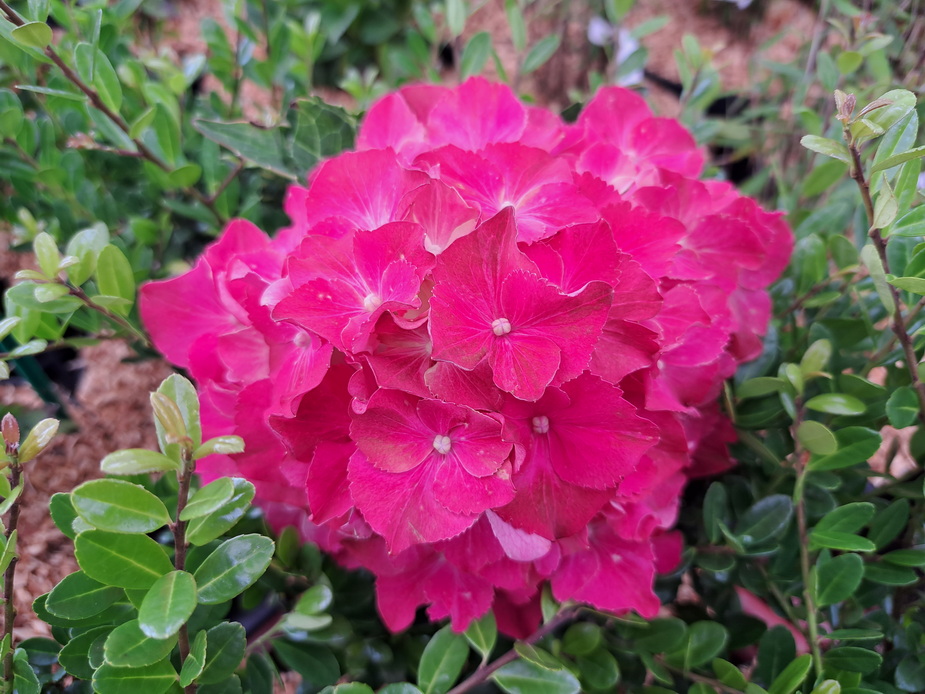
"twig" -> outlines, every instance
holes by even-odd
[[[901,298],[899,288],[889,283],[888,289],[893,300],[894,307],[891,327],[902,349],[911,383],[917,395],[919,403],[918,419],[925,426],[925,385],[919,379],[917,366],[918,362],[911,339],[906,328],[906,320],[903,315]],[[890,269],[887,253],[887,244],[883,237],[880,229],[875,226],[875,214],[873,201],[870,192],[870,185],[864,174],[860,152],[845,125],[845,134],[852,157],[850,176],[856,181],[860,191],[870,225],[869,235],[878,253],[884,272],[889,273]]]
[[[140,342],[147,347],[152,347],[151,343],[145,335],[133,325],[123,317],[96,303],[79,287],[69,284],[65,284],[71,295],[79,299],[86,307],[99,313],[106,318],[124,329]]]
[[[174,568],[179,571],[185,570],[185,563],[187,548],[187,543],[185,535],[186,523],[180,517],[188,502],[191,480],[194,470],[192,445],[185,441],[181,446],[182,466],[179,475],[179,483],[177,505],[177,517],[172,529],[174,538],[175,551],[174,560]],[[181,666],[189,656],[190,648],[188,627],[185,622],[179,629],[178,637],[180,662]],[[184,688],[185,694],[195,694],[197,688],[195,684],[190,684]]]
[[[716,679],[705,676],[670,665],[666,662],[663,657],[656,656],[655,661],[667,669],[683,676],[692,681],[707,684],[707,685],[727,694],[741,694],[740,690],[734,688],[727,685]]]
[[[65,77],[87,96],[93,106],[103,113],[122,131],[126,134],[136,147],[141,157],[168,173],[172,172],[171,167],[156,155],[139,139],[132,136],[129,124],[120,115],[109,108],[102,100],[97,92],[86,84],[77,74],[58,54],[51,46],[47,46],[44,50],[45,55],[64,73]],[[219,224],[223,224],[227,221],[218,211],[213,202],[209,201],[199,190],[190,186],[187,191],[211,212]],[[4,0],[0,0],[0,8],[10,22],[17,26],[22,26],[26,23]]]
[[[244,162],[239,159],[236,165],[233,169],[217,188],[215,192],[211,194],[208,198],[213,203],[217,200],[235,178],[244,168]]]
[[[16,613],[14,595],[15,573],[18,557],[14,546],[12,559],[5,570],[3,579],[4,585],[4,638],[9,636],[10,640],[9,646],[10,650],[5,655],[3,665],[4,681],[7,686],[12,686],[13,681],[14,651],[12,640],[14,622]],[[5,535],[7,551],[17,529],[20,511],[20,500],[16,499],[12,505]],[[9,456],[11,460],[10,469],[10,488],[14,490],[20,485],[22,468],[18,460],[18,456],[15,452]]]
[[[516,650],[512,649],[488,665],[479,668],[465,680],[448,692],[448,694],[462,694],[474,688],[486,680],[497,670],[520,657]],[[524,641],[526,643],[532,645],[576,617],[581,608],[576,606],[563,609]]]

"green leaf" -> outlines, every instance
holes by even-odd
[[[724,684],[735,689],[744,691],[748,684],[747,680],[738,667],[723,659],[715,658],[711,664],[714,672],[719,680]]]
[[[912,567],[921,567],[925,566],[925,549],[899,549],[888,553],[882,556],[882,560],[899,566]]]
[[[563,637],[562,647],[564,652],[571,656],[587,655],[593,652],[601,645],[603,638],[600,627],[598,625],[588,622],[578,622],[570,626],[566,631]]]
[[[249,123],[212,121],[194,119],[193,126],[205,137],[225,147],[252,165],[266,169],[283,177],[293,180],[297,180],[298,174],[289,164],[285,144],[279,128],[267,129],[259,128]]]
[[[864,568],[864,578],[883,585],[898,586],[910,585],[917,582],[918,577],[915,571],[911,568],[901,567],[883,562],[878,563],[870,562],[866,562]]]
[[[720,527],[720,522],[728,523],[728,496],[724,485],[719,481],[711,483],[703,500],[703,524],[709,540],[713,544],[718,543],[722,538],[722,531]]]
[[[868,243],[861,250],[860,254],[863,264],[867,267],[873,281],[877,294],[888,313],[893,313],[895,309],[895,303],[891,294],[882,262],[876,249],[872,244]]]
[[[41,689],[41,685],[35,672],[29,662],[28,654],[23,648],[17,648],[14,653],[13,668],[13,687],[15,694],[40,694]]]
[[[460,78],[464,80],[470,77],[481,73],[491,52],[492,46],[491,37],[488,32],[483,31],[477,33],[470,38],[463,51],[460,61]]]
[[[293,134],[291,140],[291,155],[297,175],[301,178],[321,160],[338,154],[353,147],[356,130],[355,121],[344,109],[328,104],[317,98],[300,99],[295,102],[287,115],[293,126]]]
[[[181,413],[187,432],[195,447],[199,447],[202,442],[202,434],[198,396],[195,388],[189,380],[177,374],[173,374],[163,381],[156,391],[166,396],[177,405]],[[159,444],[163,452],[170,457],[179,460],[179,449],[177,444],[167,444],[165,436],[165,431],[158,421],[155,421]]]
[[[790,497],[782,494],[774,494],[758,501],[745,512],[739,520],[736,526],[736,535],[745,546],[757,546],[768,542],[783,534],[790,522],[793,511],[793,504]]]
[[[666,655],[665,659],[668,664],[681,668],[686,671],[703,665],[711,661],[724,650],[729,635],[725,627],[716,622],[706,621],[698,621],[688,626],[686,637],[680,649]]]
[[[176,188],[192,187],[198,182],[202,174],[202,167],[196,164],[185,164],[168,173],[168,180],[171,187]]]
[[[808,469],[812,471],[820,471],[833,470],[851,466],[866,461],[879,449],[881,442],[881,437],[878,432],[864,427],[848,427],[835,432],[839,445],[838,449],[835,453],[820,457],[813,456],[808,465]]]
[[[550,670],[564,669],[564,663],[547,651],[539,647],[523,642],[516,642],[514,645],[515,652],[523,659]]]
[[[52,495],[49,502],[49,512],[53,521],[58,529],[71,540],[75,538],[77,533],[73,530],[72,523],[77,518],[77,514],[72,504],[70,494],[62,493],[59,492]]]
[[[104,647],[104,655],[106,663],[113,666],[135,668],[154,664],[168,657],[177,642],[176,634],[171,638],[161,640],[151,638],[141,631],[138,620],[134,619],[118,626],[110,634],[106,640]]]
[[[872,552],[876,549],[874,544],[868,539],[849,533],[834,531],[817,529],[812,531],[810,535],[810,545],[811,549],[827,548],[845,551]]]
[[[182,625],[188,621],[197,604],[197,589],[193,576],[187,572],[178,570],[169,573],[157,580],[147,593],[139,609],[139,623],[141,631],[149,637],[157,639],[166,639],[177,633]]]
[[[913,388],[909,386],[902,386],[895,389],[886,403],[886,412],[890,422],[895,428],[900,429],[910,426],[915,423],[919,415],[919,400]]]
[[[736,395],[739,400],[743,400],[751,398],[760,397],[781,391],[786,385],[783,379],[775,377],[756,377],[746,381],[736,388]]]
[[[329,648],[305,643],[296,643],[284,640],[273,640],[273,646],[275,651],[284,664],[301,675],[303,679],[303,686],[319,688],[333,684],[340,676],[340,667],[336,657]]]
[[[820,559],[817,565],[818,606],[823,607],[839,603],[851,597],[860,585],[864,571],[863,560],[856,554],[843,554],[824,562]]]
[[[234,492],[230,500],[215,510],[205,515],[191,519],[187,527],[187,540],[194,545],[203,545],[219,537],[232,528],[246,513],[254,496],[254,486],[249,482],[241,478],[232,478]]]
[[[819,339],[810,344],[807,348],[800,362],[800,367],[805,379],[811,375],[820,373],[824,371],[832,355],[833,349],[831,341],[824,339]]]
[[[11,35],[13,39],[21,45],[41,50],[44,50],[53,40],[53,34],[51,29],[46,23],[33,21],[34,22],[28,22],[12,30]]]
[[[521,70],[521,74],[525,75],[535,71],[548,61],[554,54],[559,47],[561,38],[558,34],[551,34],[538,41],[530,50],[524,60]]]
[[[333,601],[333,593],[330,587],[320,582],[308,589],[300,598],[295,607],[295,611],[305,615],[317,615],[325,612],[331,605]]]
[[[875,201],[873,222],[872,227],[880,229],[886,229],[896,218],[898,210],[898,203],[886,177],[881,178],[879,190]]]
[[[774,681],[768,690],[768,694],[792,694],[806,678],[812,666],[812,657],[809,653],[798,657],[787,666],[784,670]]]
[[[98,529],[121,533],[149,533],[169,523],[171,519],[164,503],[156,496],[139,485],[121,480],[101,479],[83,483],[72,492],[72,502],[75,509],[82,518]]]
[[[848,672],[857,672],[863,674],[870,674],[878,670],[882,661],[882,657],[874,651],[858,647],[843,646],[828,650],[823,656],[823,662],[826,668],[831,668]]]
[[[176,682],[177,674],[168,659],[153,664],[141,667],[119,667],[104,663],[93,675],[93,690],[98,694],[164,694]]]
[[[830,414],[841,415],[859,415],[864,413],[867,409],[865,404],[856,397],[844,394],[834,393],[819,394],[806,402],[805,406],[809,409]]]
[[[925,295],[925,278],[917,277],[898,277],[891,275],[887,275],[887,279],[889,283],[905,291],[916,294]]]
[[[580,682],[572,673],[565,669],[550,670],[531,662],[523,660],[516,660],[503,666],[493,673],[491,677],[500,688],[509,694],[578,694],[581,690]]]
[[[853,51],[843,51],[836,57],[836,64],[839,70],[844,76],[856,72],[863,62],[863,57],[860,53]]]
[[[468,647],[465,637],[452,631],[450,626],[446,626],[433,635],[425,648],[420,661],[418,672],[418,685],[424,694],[445,694],[453,686],[460,674],[468,656]]]
[[[519,0],[505,0],[505,9],[514,47],[518,54],[522,53],[526,47],[526,29],[522,9],[521,11]]]
[[[898,499],[885,508],[879,511],[871,523],[867,534],[869,539],[875,544],[877,549],[881,549],[894,540],[906,527],[910,513],[910,505],[908,499]]]
[[[114,475],[126,475],[147,474],[153,472],[177,471],[179,467],[179,462],[156,452],[144,449],[125,449],[110,454],[104,457],[100,465],[102,472]]]
[[[230,455],[241,453],[245,450],[245,445],[242,437],[231,435],[213,437],[205,442],[194,451],[193,458],[197,460],[208,455],[216,454],[225,455]]]
[[[124,597],[124,592],[121,588],[103,584],[89,577],[81,571],[77,571],[62,579],[52,590],[48,595],[45,604],[46,609],[54,615],[71,620],[78,620],[94,616]]]
[[[41,232],[35,238],[33,244],[33,250],[43,274],[49,278],[56,278],[61,258],[59,250],[55,241],[47,232]]]
[[[852,502],[836,508],[824,516],[816,525],[815,529],[820,530],[853,533],[857,532],[873,518],[876,509],[872,503],[866,502]]]
[[[24,116],[22,104],[18,96],[11,90],[4,88],[0,90],[0,140],[7,137],[15,139],[22,127]]]
[[[198,632],[191,646],[189,655],[184,662],[180,674],[180,685],[185,688],[191,684],[194,680],[200,676],[205,664],[207,652],[207,632],[203,630]]]
[[[914,159],[925,157],[925,146],[920,146],[885,158],[874,165],[870,170],[871,174],[889,169]]]
[[[850,153],[845,145],[839,142],[816,135],[804,135],[800,141],[802,146],[817,153],[834,158],[847,164],[851,165],[851,157]]]
[[[82,570],[89,576],[105,584],[133,589],[148,589],[162,576],[171,571],[173,567],[163,547],[147,536],[129,535],[96,530],[79,533],[75,541],[75,556]]]
[[[90,278],[96,269],[98,257],[101,252],[109,242],[109,233],[105,224],[99,223],[80,231],[70,238],[65,249],[66,254],[78,258],[78,263],[67,269],[68,278],[73,284],[80,286]]]
[[[393,683],[385,686],[378,690],[378,694],[422,694],[418,688],[411,684],[402,682],[404,683]]]
[[[833,432],[824,425],[819,422],[811,420],[804,420],[800,424],[796,432],[797,438],[804,447],[812,453],[820,455],[827,455],[836,452],[838,448],[838,442]]]
[[[195,572],[194,576],[198,591],[198,601],[203,604],[217,604],[233,598],[255,583],[265,572],[274,554],[274,544],[270,538],[254,534],[235,537],[225,541],[206,558]]]
[[[581,679],[591,690],[611,691],[620,679],[620,671],[618,663],[612,654],[601,647],[589,654],[580,656],[575,660],[579,670]]]
[[[135,284],[134,275],[129,261],[118,247],[108,243],[99,254],[95,275],[100,293],[104,295],[119,297],[129,302],[128,307],[122,306],[113,307],[117,312],[126,316],[135,298]]]
[[[490,655],[495,646],[497,639],[497,627],[495,618],[493,612],[491,610],[481,618],[472,622],[467,630],[465,631],[465,635],[471,646],[482,656],[483,662],[487,662]]]
[[[886,131],[890,129],[908,115],[916,107],[917,101],[916,95],[906,89],[894,89],[877,98],[892,102],[885,106],[872,111],[866,115],[867,119]]]
[[[19,453],[19,460],[21,464],[27,463],[43,452],[57,433],[59,426],[59,421],[55,419],[49,418],[40,421],[30,430],[25,440],[21,445]]]
[[[206,655],[204,668],[196,681],[201,684],[214,684],[228,678],[241,663],[245,654],[246,636],[244,627],[237,622],[223,622],[209,629],[206,634]]]
[[[62,648],[58,655],[58,662],[67,672],[75,677],[86,680],[91,680],[96,669],[90,663],[90,652],[98,641],[104,642],[114,627],[110,625],[90,629],[79,634],[70,639]],[[102,648],[102,642],[98,645]]]
[[[919,206],[899,217],[893,225],[890,231],[890,236],[911,237],[918,237],[925,236],[925,205],[919,205]]]
[[[460,35],[464,29],[467,17],[467,12],[465,3],[461,0],[446,0],[446,22],[452,39],[454,39]]]
[[[211,482],[194,493],[180,515],[180,519],[186,521],[206,515],[215,511],[220,508],[230,500],[234,493],[234,484],[232,478],[221,477]]]
[[[94,86],[103,103],[114,112],[118,113],[122,105],[123,95],[118,75],[107,57],[101,50],[97,49],[95,59],[95,67],[93,81]]]
[[[668,618],[656,619],[641,626],[638,634],[634,636],[636,645],[640,649],[657,653],[663,653],[677,650],[684,641],[687,634],[687,625],[682,620],[672,617]]]

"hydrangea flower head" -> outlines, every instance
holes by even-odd
[[[538,623],[540,587],[548,582],[556,599],[583,601],[600,609],[654,616],[660,605],[651,587],[655,572],[671,571],[680,558],[680,535],[671,531],[684,481],[731,466],[726,446],[735,434],[715,404],[725,378],[758,353],[771,311],[766,289],[787,264],[793,241],[783,220],[719,181],[698,181],[705,157],[678,122],[654,117],[637,94],[618,88],[603,88],[571,126],[544,109],[524,106],[505,85],[472,79],[457,87],[410,85],[373,104],[358,135],[358,150],[327,160],[286,196],[292,225],[271,239],[245,221],[234,222],[188,274],[143,287],[140,312],[156,344],[170,361],[190,370],[203,393],[205,434],[235,431],[247,440],[247,454],[207,457],[199,464],[206,477],[235,473],[254,480],[268,519],[278,526],[291,524],[348,567],[365,567],[376,574],[379,610],[390,629],[405,629],[423,604],[432,619],[449,618],[458,631],[492,608],[502,629],[517,637]]]

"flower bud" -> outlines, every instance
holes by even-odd
[[[20,448],[19,460],[22,464],[33,459],[43,451],[49,444],[57,432],[59,425],[59,420],[49,418],[41,421],[33,427]]]
[[[7,413],[2,420],[2,436],[5,446],[5,452],[9,457],[18,453],[20,438],[20,431],[18,423],[16,419],[11,413]]]
[[[183,419],[182,414],[174,401],[162,393],[158,392],[153,392],[150,397],[151,405],[157,420],[163,428],[168,443],[177,443],[188,436],[186,425]]]

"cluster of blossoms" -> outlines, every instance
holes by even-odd
[[[726,468],[732,429],[715,404],[724,381],[740,363],[757,357],[771,308],[765,290],[784,268],[793,244],[781,216],[764,211],[724,182],[698,180],[704,157],[677,121],[653,117],[638,95],[618,88],[603,89],[570,126],[546,110],[525,106],[504,86],[473,78],[457,88],[412,85],[378,101],[365,118],[356,150],[327,161],[311,174],[308,187],[291,187],[285,207],[293,223],[272,239],[246,221],[234,221],[188,274],[142,288],[141,315],[161,353],[193,375],[201,389],[204,434],[241,434],[246,453],[205,459],[199,467],[205,478],[236,474],[252,481],[272,523],[295,526],[344,564],[376,573],[379,610],[390,629],[404,629],[422,604],[434,619],[449,617],[458,630],[491,608],[508,634],[528,632],[539,620],[539,586],[548,581],[554,597],[652,617],[660,605],[652,589],[655,571],[670,571],[679,559],[680,538],[671,531],[685,479]]]

